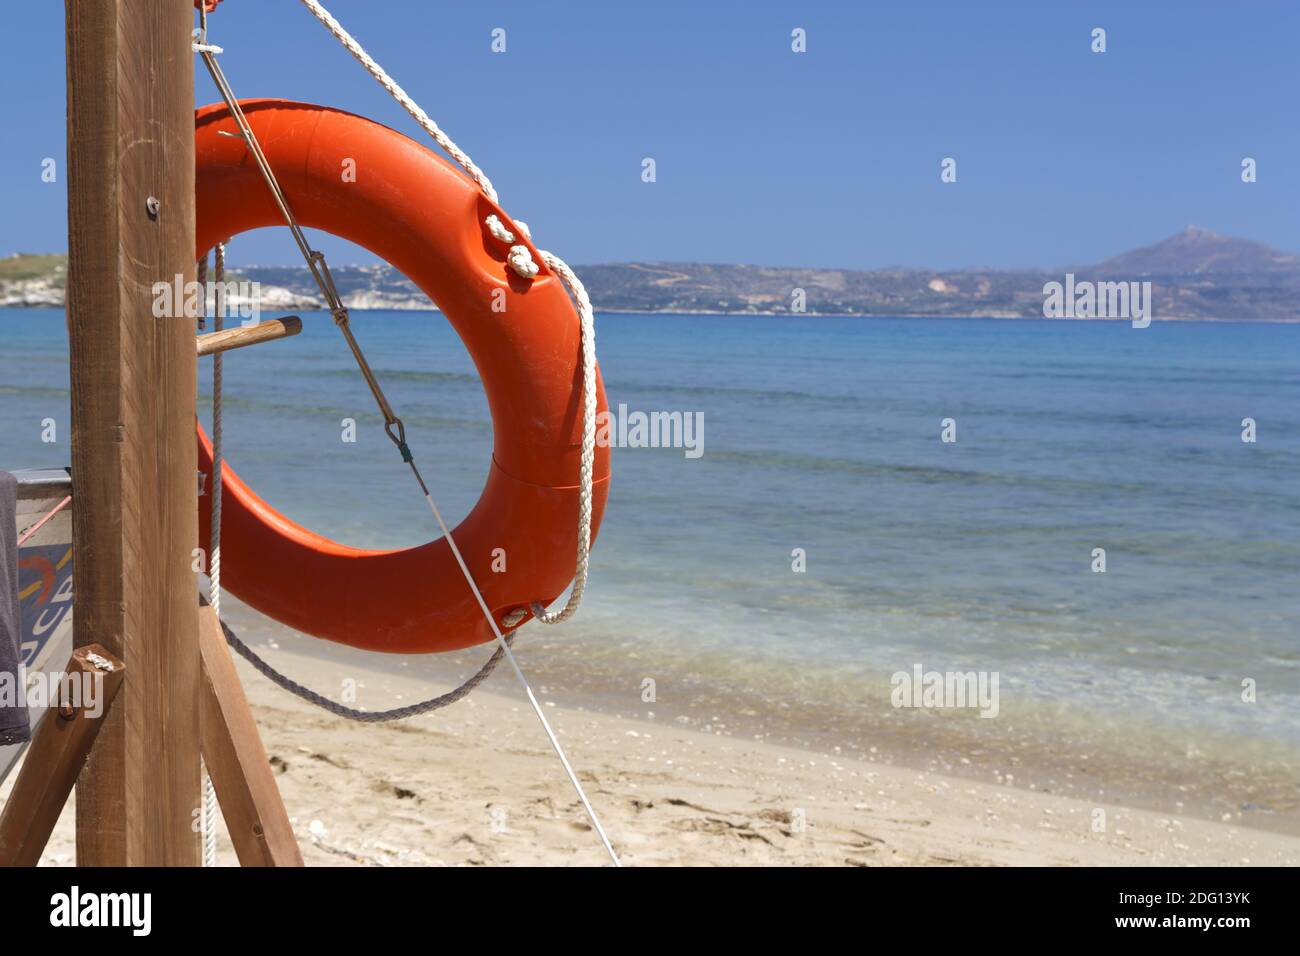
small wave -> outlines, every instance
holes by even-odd
[[[337,420],[348,416],[363,424],[383,424],[383,417],[373,412],[359,412],[353,407],[290,404],[227,395],[222,398],[226,409],[234,408],[271,415],[288,415],[304,417],[327,417]],[[491,422],[487,421],[405,413],[401,418],[407,427],[453,428],[482,433],[491,433]],[[199,405],[210,404],[212,396],[200,394]]]
[[[375,375],[381,383],[388,382],[439,383],[445,382],[466,383],[478,385],[480,380],[477,374],[435,370],[385,369],[373,369]],[[319,373],[325,376],[354,378],[358,376],[356,368],[338,368]]]
[[[1112,387],[1127,383],[1147,387],[1153,384],[1170,385],[1191,385],[1202,389],[1214,386],[1236,385],[1253,387],[1286,388],[1296,386],[1295,378],[1281,375],[1274,377],[1246,372],[1234,374],[1212,369],[1154,369],[1148,366],[1134,367],[1130,369],[1114,366],[1089,370],[1079,370],[1071,366],[1053,366],[1036,364],[1034,368],[1011,370],[989,370],[981,376],[990,379],[1057,381],[1061,380],[1095,382],[1101,387]]]
[[[723,461],[784,470],[794,470],[803,473],[833,473],[853,475],[865,478],[896,478],[928,484],[992,485],[1023,489],[1029,487],[1050,489],[1063,493],[1141,493],[1148,490],[1141,484],[1016,473],[1008,473],[851,459],[840,457],[822,457],[775,450],[749,451],[710,450],[706,457],[713,462]]]
[[[41,386],[24,386],[0,385],[0,394],[13,395],[23,395],[45,397],[55,397],[70,398],[70,390],[65,388],[57,388]]]
[[[608,382],[608,387],[621,393],[632,392],[679,395],[714,396],[770,401],[775,400],[810,401],[827,404],[857,404],[864,400],[864,396],[827,394],[796,390],[772,390],[747,387],[735,387],[711,385],[679,385],[663,382],[621,382]]]

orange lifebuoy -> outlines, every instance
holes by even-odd
[[[557,598],[573,578],[576,551],[582,419],[579,320],[561,281],[512,222],[468,177],[429,150],[389,128],[337,109],[277,100],[249,100],[241,104],[299,223],[354,241],[392,265],[432,299],[458,332],[482,378],[493,422],[494,449],[486,486],[476,506],[452,534],[499,625],[509,613]],[[318,637],[371,650],[403,653],[454,650],[494,638],[444,539],[401,551],[364,550],[333,542],[293,522],[264,501],[226,465],[222,474],[222,584],[229,592],[277,621]],[[241,138],[225,106],[207,106],[196,114],[196,238],[199,257],[226,237],[284,222]],[[493,213],[527,245],[541,271],[531,280],[521,278],[506,264],[507,247],[491,236],[483,221]],[[594,470],[592,537],[597,533],[608,490],[609,448],[597,447]],[[209,540],[209,481],[200,500],[201,543]],[[199,468],[211,472],[211,444],[199,427]],[[504,548],[507,571],[493,572],[493,551]],[[603,387],[597,376],[598,411],[607,409]],[[358,175],[346,182],[341,174],[349,159]],[[491,307],[505,295],[505,311]]]

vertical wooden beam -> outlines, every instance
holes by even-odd
[[[192,825],[199,802],[199,676],[196,588],[190,553],[197,540],[194,323],[184,316],[153,317],[154,282],[193,281],[195,253],[192,5],[176,0],[67,0],[69,255],[67,298],[71,361],[75,576],[75,645],[98,642],[123,661],[129,675],[97,738],[77,792],[77,853],[81,865],[197,865],[200,838]]]

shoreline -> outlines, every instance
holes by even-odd
[[[650,661],[644,653],[617,649],[601,657],[578,629],[564,642],[535,633],[515,650],[539,697],[554,706],[608,719],[800,752],[869,762],[904,772],[936,774],[974,784],[1085,801],[1113,802],[1138,810],[1231,825],[1256,832],[1300,837],[1294,754],[1283,743],[1247,753],[1235,737],[1219,742],[1180,728],[1145,726],[1104,711],[1082,714],[1044,713],[1042,707],[1021,708],[992,721],[931,711],[895,710],[886,699],[819,700],[823,687],[798,697],[771,693],[771,688],[709,680],[710,668],[695,660],[685,669]],[[481,664],[486,648],[444,655],[387,658],[316,640],[262,619],[241,603],[231,600],[226,619],[261,656],[313,661],[308,667],[322,682],[309,685],[326,694],[355,672],[383,675],[385,680],[411,681],[412,690],[394,698],[359,689],[357,706],[381,710],[445,691],[466,678]],[[493,675],[484,691],[513,694],[515,681],[504,673]],[[658,700],[649,704],[640,699],[644,674],[655,674]]]
[[[542,694],[546,711],[623,860],[627,865],[1127,865],[1295,865],[1300,862],[1300,839],[1234,825],[974,781],[952,776],[560,706]],[[235,659],[307,865],[606,865],[607,858],[525,702],[504,681],[438,713],[395,724],[352,724],[285,694]],[[348,668],[362,692],[373,691],[397,702],[429,691],[424,681],[379,670]],[[313,686],[326,687],[337,667],[316,658],[272,651],[277,663]],[[74,830],[70,800],[42,860],[43,865],[71,865]],[[218,841],[219,865],[236,864],[223,826]]]

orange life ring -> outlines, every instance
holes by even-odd
[[[452,533],[499,626],[510,612],[555,600],[572,581],[576,549],[582,418],[579,318],[561,282],[505,213],[459,170],[416,142],[384,126],[336,109],[279,100],[249,100],[241,104],[300,224],[354,241],[395,267],[435,301],[460,336],[482,377],[493,422],[494,450],[485,489],[473,510]],[[454,650],[494,638],[444,539],[401,551],[364,550],[333,542],[289,520],[258,496],[226,464],[222,500],[222,587],[277,621],[314,636],[371,650],[402,653]],[[223,104],[199,109],[196,118],[196,205],[198,257],[227,237],[260,227],[283,225],[283,219]],[[508,247],[491,236],[483,222],[493,213],[529,248],[541,271],[531,281],[517,276],[505,261]],[[592,537],[598,529],[608,491],[610,449],[597,446],[594,469]],[[210,481],[200,499],[201,544],[209,541]],[[199,469],[211,473],[211,443],[199,427]],[[493,572],[493,551],[504,548],[506,572]],[[608,408],[598,375],[598,411]],[[493,311],[494,296],[505,296],[505,311]],[[344,181],[345,166],[356,170],[355,181]]]

